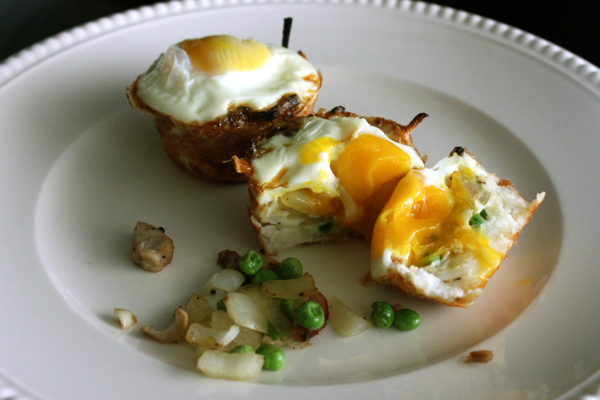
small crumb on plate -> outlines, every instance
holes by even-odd
[[[470,352],[465,361],[465,363],[486,363],[492,360],[493,358],[493,352],[489,350],[480,350],[476,351]]]

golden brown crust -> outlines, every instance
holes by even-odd
[[[169,157],[179,166],[206,180],[230,182],[246,181],[245,175],[237,173],[230,161],[234,155],[244,157],[250,150],[253,142],[259,139],[282,123],[292,118],[310,115],[312,111],[321,83],[321,76],[311,78],[316,84],[316,89],[310,98],[303,102],[294,94],[289,94],[282,97],[275,106],[268,109],[256,110],[244,105],[231,108],[227,114],[207,123],[185,123],[151,108],[138,95],[138,84],[141,74],[127,89],[127,97],[132,108],[141,111],[151,113],[165,149]]]
[[[364,118],[369,124],[383,131],[390,139],[402,144],[412,147],[417,153],[420,156],[419,152],[414,145],[411,134],[412,135],[413,130],[428,116],[426,113],[421,113],[415,116],[408,125],[403,125],[391,120],[379,117],[365,117],[346,111],[343,106],[338,106],[329,111],[322,108],[315,113],[315,116],[327,119],[339,117]]]

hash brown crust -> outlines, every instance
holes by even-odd
[[[244,105],[230,108],[227,114],[203,124],[181,122],[170,116],[153,109],[142,100],[138,93],[138,83],[141,75],[128,87],[126,92],[129,103],[133,109],[152,114],[166,153],[178,166],[205,180],[228,182],[242,182],[246,180],[245,175],[236,173],[233,164],[229,162],[233,156],[243,157],[250,151],[253,141],[258,140],[279,124],[295,117],[307,116],[312,112],[322,80],[320,73],[318,77],[310,77],[316,84],[316,88],[310,97],[303,103],[296,94],[289,94],[282,97],[277,104],[268,109],[256,110]]]

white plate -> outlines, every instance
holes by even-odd
[[[441,398],[448,399],[568,397],[595,380],[600,369],[598,262],[598,212],[600,154],[600,70],[544,40],[498,23],[450,9],[406,1],[385,3],[221,2],[190,1],[147,7],[85,25],[35,46],[0,65],[0,133],[0,165],[2,240],[0,259],[0,398],[16,395],[49,399],[82,398],[264,398]],[[138,328],[144,324],[167,325],[173,311],[217,269],[216,252],[229,247],[242,252],[259,247],[246,217],[246,187],[204,183],[175,167],[165,156],[150,118],[128,108],[123,89],[169,45],[184,38],[224,33],[279,43],[283,17],[295,18],[290,47],[303,50],[323,74],[324,82],[317,106],[328,108],[342,104],[355,113],[387,117],[405,123],[420,111],[430,115],[414,134],[416,145],[433,163],[459,144],[474,152],[487,169],[512,180],[529,201],[540,191],[547,191],[546,199],[477,303],[467,311],[416,301],[385,288],[360,286],[356,280],[368,269],[368,248],[360,243],[295,248],[280,256],[298,256],[326,294],[334,294],[367,316],[372,300],[387,299],[416,309],[422,314],[422,327],[410,333],[374,330],[347,340],[329,329],[315,339],[313,347],[302,351],[286,350],[287,364],[279,373],[262,373],[256,383],[236,383],[207,379],[194,370],[192,352],[185,346],[156,344],[143,337]],[[159,274],[150,274],[131,264],[129,250],[132,230],[138,220],[164,226],[176,245],[175,261]],[[126,333],[118,329],[112,307],[130,308],[139,317],[139,326]],[[469,350],[491,349],[496,357],[490,364],[463,364]]]

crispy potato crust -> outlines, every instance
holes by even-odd
[[[291,93],[282,97],[277,104],[268,109],[256,110],[244,105],[230,108],[227,114],[205,124],[181,122],[148,106],[138,95],[138,84],[141,74],[127,89],[127,98],[132,108],[152,114],[157,129],[161,137],[164,148],[170,158],[180,167],[205,180],[229,182],[240,182],[246,180],[245,175],[237,173],[230,161],[234,155],[243,157],[250,151],[253,141],[259,139],[282,123],[294,117],[308,115],[312,112],[321,84],[321,76],[315,77],[311,76],[316,84],[316,89],[308,100],[302,103],[296,94]]]
[[[425,113],[420,113],[414,117],[408,125],[402,125],[394,121],[378,117],[365,117],[346,111],[344,107],[338,106],[329,111],[320,108],[315,114],[315,116],[327,119],[341,117],[364,118],[369,124],[378,128],[384,132],[390,139],[402,144],[412,147],[417,153],[420,156],[419,152],[414,145],[411,136],[413,131],[428,115]]]

